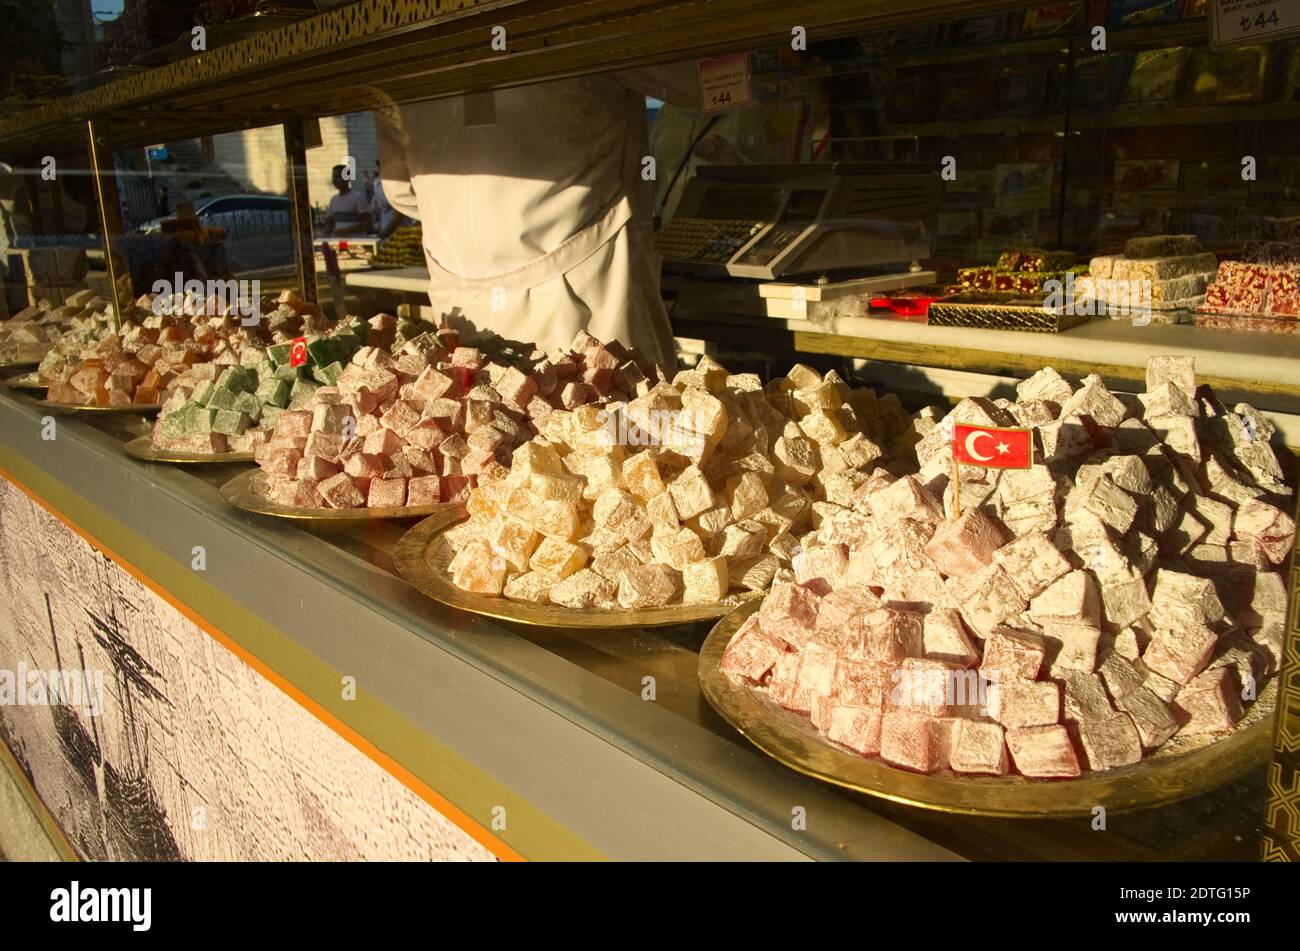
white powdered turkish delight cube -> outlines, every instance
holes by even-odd
[[[1050,585],[1070,571],[1070,564],[1047,536],[1039,531],[1021,535],[993,553],[993,561],[1003,569],[1023,599],[1032,599]]]
[[[1179,724],[1169,704],[1148,687],[1143,686],[1129,692],[1117,700],[1117,707],[1131,717],[1138,732],[1143,747],[1148,750],[1158,747],[1179,731]]]
[[[1233,537],[1240,540],[1255,540],[1275,566],[1282,564],[1289,555],[1295,543],[1295,523],[1291,517],[1277,508],[1259,500],[1250,500],[1242,504],[1237,510],[1233,524]]]
[[[982,638],[987,638],[994,628],[1007,619],[1025,610],[1027,603],[1004,570],[998,564],[991,564],[973,574],[947,579],[945,586],[951,599],[958,607],[965,621],[972,631]]]
[[[1061,721],[1061,690],[1059,685],[1051,681],[1009,680],[997,684],[991,690],[990,715],[1007,729],[1054,724]]]
[[[1224,618],[1225,612],[1213,582],[1209,579],[1161,568],[1157,571],[1151,596],[1153,620],[1159,625],[1180,629],[1210,626]]]
[[[1138,763],[1142,757],[1142,747],[1141,738],[1132,718],[1126,713],[1120,712],[1106,719],[1081,721],[1077,725],[1079,738],[1090,768],[1100,771]]]
[[[1000,523],[979,509],[973,507],[965,510],[958,519],[941,521],[936,527],[934,534],[925,549],[941,573],[949,576],[973,574],[991,563],[995,552],[1008,540],[1007,532]]]
[[[1205,627],[1187,627],[1173,630],[1158,629],[1142,655],[1142,661],[1147,668],[1180,684],[1186,684],[1207,667],[1212,658],[1218,639],[1214,632]]]
[[[1063,671],[1060,679],[1063,687],[1062,708],[1062,720],[1070,722],[1107,719],[1115,712],[1101,677],[1097,674],[1080,671]]]
[[[1023,402],[1033,400],[1049,401],[1059,405],[1065,403],[1073,393],[1073,387],[1051,367],[1045,367],[1019,383],[1016,388],[1017,402]]]
[[[1007,731],[1006,742],[1016,769],[1025,776],[1040,778],[1074,778],[1082,774],[1077,753],[1065,727],[1059,724],[1025,727]]]
[[[1043,666],[1045,655],[1045,642],[1041,634],[1000,625],[992,631],[986,641],[980,667],[980,674],[990,681],[1005,682],[1012,680],[1035,680]]]
[[[970,774],[1003,775],[1009,772],[1009,762],[1003,727],[999,724],[960,719],[954,723],[949,766],[955,772]]]
[[[923,649],[926,657],[965,668],[974,667],[980,661],[980,652],[972,643],[965,630],[958,610],[947,608],[935,608],[925,615],[923,625]],[[827,612],[827,604],[835,595],[824,598],[822,612],[824,616]]]

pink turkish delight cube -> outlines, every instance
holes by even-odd
[[[393,431],[400,436],[404,436],[416,425],[420,422],[422,409],[421,404],[409,401],[396,400],[381,417],[381,423],[385,428]]]
[[[1232,729],[1242,717],[1241,684],[1235,668],[1227,665],[1208,670],[1196,677],[1179,691],[1174,700],[1175,712],[1184,721],[1180,734],[1202,734],[1226,732]]]
[[[877,755],[881,749],[881,729],[884,713],[877,707],[865,707],[842,704],[831,707],[830,720],[826,733],[828,739],[864,756]]]
[[[980,508],[971,507],[964,510],[958,519],[941,521],[925,549],[940,571],[948,576],[973,574],[991,563],[994,553],[1008,541],[1008,533],[1000,523]]]
[[[346,472],[341,472],[318,484],[317,488],[319,493],[329,507],[338,508],[353,508],[362,507],[366,500]]]
[[[496,388],[504,400],[525,409],[538,391],[538,386],[535,380],[514,367],[509,367],[497,383]]]
[[[299,462],[296,472],[297,479],[315,482],[321,482],[342,470],[340,465],[318,456],[307,455]]]
[[[1082,774],[1077,753],[1066,729],[1062,724],[1022,727],[1006,731],[1006,742],[1016,769],[1024,776],[1039,778],[1075,778]]]
[[[885,710],[881,722],[880,757],[892,765],[917,772],[930,773],[948,768],[953,720],[895,710]]]
[[[759,621],[765,631],[797,647],[802,647],[810,638],[815,628],[820,600],[817,595],[800,585],[785,582],[774,585],[759,610]]]
[[[402,437],[391,429],[383,428],[364,437],[363,450],[364,454],[388,457],[392,456],[400,451],[404,444]]]
[[[740,627],[729,642],[723,656],[722,669],[725,673],[748,680],[752,683],[760,683],[773,668],[785,650],[785,643],[763,631],[756,615],[751,615]]]
[[[367,506],[371,508],[395,508],[406,504],[407,480],[403,478],[374,478],[370,481],[367,502]]]
[[[413,476],[407,483],[407,499],[406,504],[410,506],[438,504],[441,499],[441,478],[436,475]]]

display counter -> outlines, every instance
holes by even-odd
[[[5,741],[68,850],[82,857],[289,858],[368,857],[730,859],[1254,859],[1260,854],[1255,830],[1265,811],[1265,766],[1207,796],[1155,810],[1111,816],[1102,835],[1085,819],[1012,821],[929,812],[846,793],[807,779],[762,756],[712,712],[700,694],[695,667],[708,623],[652,630],[568,631],[509,626],[440,607],[395,576],[390,552],[410,522],[374,521],[341,530],[250,515],[227,506],[217,489],[242,466],[169,467],[130,460],[120,447],[146,425],[134,416],[49,415],[24,395],[0,394],[0,457],[7,594],[20,653],[34,667],[79,653],[86,668],[96,656],[107,660],[102,714],[76,722],[53,708],[15,708]]]

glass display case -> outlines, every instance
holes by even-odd
[[[60,852],[85,858],[339,857],[1206,860],[1297,858],[1293,735],[1300,677],[1294,527],[1300,397],[1300,38],[1214,43],[1205,3],[1120,0],[1040,5],[782,3],[434,4],[363,1],[352,4],[129,4],[112,23],[59,23],[71,45],[8,82],[0,119],[5,319],[59,330],[1,346],[7,385],[0,393],[0,508],[12,609],[3,655],[108,669],[118,685],[107,724],[0,709],[0,747]],[[582,327],[601,353],[570,360],[581,395],[532,413],[547,371],[532,364],[514,415],[527,441],[551,413],[629,402],[651,390],[631,354],[671,340],[660,386],[724,393],[727,407],[765,399],[787,416],[766,460],[763,510],[797,488],[807,512],[763,536],[773,569],[728,618],[623,625],[549,624],[425,596],[399,566],[414,517],[329,520],[269,494],[254,512],[231,504],[231,477],[276,471],[254,432],[298,415],[313,434],[351,364],[445,351],[447,375],[477,328],[509,338],[509,359],[486,344],[462,382],[507,403],[504,365]],[[1031,680],[1067,698],[1048,720],[1011,721],[1000,706],[969,719],[998,732],[994,779],[954,767],[955,724],[922,766],[827,740],[809,704],[746,705],[771,693],[773,668],[728,682],[723,654],[744,617],[794,587],[828,599],[838,587],[806,566],[819,545],[875,552],[844,630],[868,616],[951,613],[967,661],[917,640],[907,659],[979,671],[1008,624],[1040,645]],[[1024,536],[1040,537],[1063,568],[984,628],[963,585]],[[952,441],[957,427],[1026,433],[1026,468],[1047,479],[1048,525],[1002,495],[985,457]],[[158,300],[207,300],[230,289],[190,364],[148,377],[138,343],[163,347],[176,322]],[[839,509],[881,527],[892,518],[862,499],[893,484],[915,486],[904,521],[929,527],[908,577],[888,580],[875,565],[916,555],[902,535],[835,536]],[[1175,700],[1196,678],[1231,668],[1237,715],[1219,733],[1155,755],[1201,709]],[[1002,734],[1053,728],[1085,766],[1080,785],[1038,779]],[[735,472],[691,457],[713,501],[673,526],[702,536],[701,555],[740,558],[701,518],[738,509]],[[511,463],[493,444],[479,469],[444,468],[432,502],[475,506]],[[1125,737],[1108,746],[1068,714],[1086,675]],[[97,343],[116,334],[142,366],[120,396]],[[77,783],[87,757],[112,764],[135,798]],[[564,296],[524,281],[532,256],[563,258]],[[1145,608],[1117,623],[1124,595],[1101,550],[1114,551]],[[1211,646],[1186,670],[1159,653],[1208,630]],[[1004,535],[983,554],[958,525],[995,515]],[[1067,575],[1087,587],[1074,609],[1034,600]],[[1156,686],[1167,735],[1124,703]],[[625,289],[613,306],[585,283],[594,260]],[[410,377],[382,403],[448,402]],[[813,439],[823,462],[804,474],[783,440]],[[178,820],[198,807],[222,814],[209,835]],[[1085,662],[1066,662],[1081,626],[1095,629]],[[250,384],[218,406],[211,393],[247,370]],[[120,821],[101,829],[87,804],[99,797]],[[203,433],[163,425],[186,414],[209,420]],[[51,586],[31,552],[45,549],[62,584]],[[170,460],[161,438],[200,436]],[[860,460],[835,447],[851,439],[876,451]],[[207,391],[186,369],[216,363]],[[99,619],[97,640],[77,636],[84,615]],[[1181,628],[1184,595],[1203,611]],[[239,328],[248,298],[265,309]],[[322,484],[346,463],[317,464]]]

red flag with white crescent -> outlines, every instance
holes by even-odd
[[[988,468],[1026,469],[1032,466],[1032,443],[1031,430],[1020,428],[1006,428],[959,423],[954,426],[953,437],[953,452],[955,460],[962,464]]]

